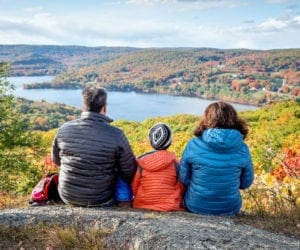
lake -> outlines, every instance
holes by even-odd
[[[122,92],[108,91],[108,108],[107,112],[108,116],[115,120],[124,119],[134,121],[142,121],[145,119],[160,116],[168,116],[178,114],[185,114],[202,115],[207,106],[214,101],[191,97],[183,97],[167,95],[153,94],[144,94],[132,92]],[[34,83],[49,82],[54,78],[51,76],[42,76],[38,77],[9,77],[7,80],[15,86],[13,93],[16,97],[21,97],[32,100],[44,100],[51,103],[57,102],[81,108],[82,106],[81,94],[82,90],[78,89],[72,89],[68,90],[64,89],[23,89],[22,85],[25,83]],[[233,103],[232,105],[236,108],[237,111],[249,110],[253,110],[257,109],[257,106],[237,104]]]

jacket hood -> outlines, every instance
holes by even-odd
[[[159,151],[154,151],[147,154],[137,159],[138,164],[144,169],[150,171],[157,171],[167,167],[176,160],[176,158],[175,154],[166,150],[157,150]]]
[[[222,129],[215,128],[211,129],[208,129],[204,131],[201,137],[205,144],[209,147],[215,149],[213,150],[226,151],[235,150],[241,147],[244,143],[242,134],[237,130],[235,129]]]

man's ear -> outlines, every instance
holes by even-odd
[[[104,114],[105,115],[107,111],[107,104],[105,104],[102,108],[100,112],[100,114]]]

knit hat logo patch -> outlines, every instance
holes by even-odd
[[[164,136],[164,132],[162,128],[160,127],[156,129],[153,133],[153,139],[152,137],[154,144],[158,144],[160,140],[162,140]]]
[[[152,146],[155,150],[165,149],[169,147],[171,143],[171,130],[166,124],[162,123],[156,123],[149,131],[149,139]]]

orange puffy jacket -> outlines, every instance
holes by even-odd
[[[138,164],[138,168],[132,183],[132,187],[134,198],[133,203],[133,207],[136,208],[146,209],[160,211],[170,211],[183,210],[182,207],[183,186],[178,180],[176,168],[177,162],[175,154],[165,150],[161,150],[157,151],[151,152],[137,159]]]

